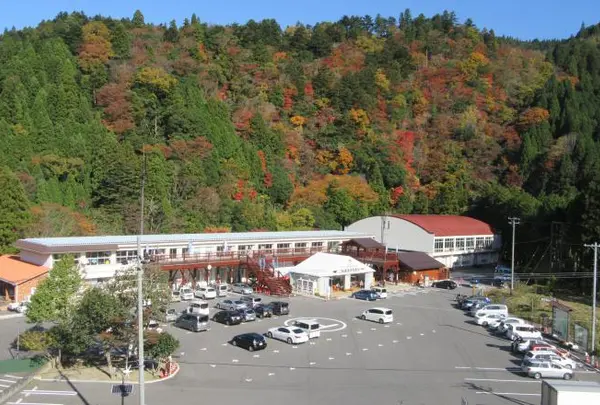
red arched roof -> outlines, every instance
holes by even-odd
[[[436,236],[457,236],[480,235],[494,235],[493,229],[487,224],[479,220],[470,217],[450,215],[394,215],[394,217],[408,221],[430,233]]]

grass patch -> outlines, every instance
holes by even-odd
[[[37,357],[32,358],[24,359],[12,359],[0,361],[0,373],[28,373],[33,371],[39,368],[46,363],[46,359]]]
[[[551,329],[552,313],[552,303],[553,297],[544,293],[545,289],[538,286],[528,286],[524,284],[516,284],[512,297],[508,289],[497,289],[487,290],[486,295],[495,303],[504,303],[508,308],[510,314],[527,320],[538,325],[548,325]],[[591,305],[587,305],[583,303],[567,300],[557,300],[562,304],[567,306],[572,309],[569,321],[569,339],[573,341],[574,333],[574,325],[576,323],[588,329],[588,338],[590,346],[591,344],[591,324],[592,310]],[[597,322],[597,338],[596,347],[600,349],[600,328]],[[544,317],[548,320],[545,324]]]

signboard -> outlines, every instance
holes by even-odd
[[[552,302],[552,334],[557,336],[560,339],[567,341],[569,340],[569,314],[572,310],[570,308],[557,302]]]
[[[578,324],[574,324],[574,337],[573,341],[582,349],[586,351],[588,350],[588,329]]]

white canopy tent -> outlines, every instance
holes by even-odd
[[[337,279],[346,291],[350,289],[353,276],[363,282],[363,288],[369,289],[372,284],[374,269],[351,257],[342,255],[318,252],[289,270],[291,284],[297,292],[313,295],[330,296],[332,282]]]

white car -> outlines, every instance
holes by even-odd
[[[509,324],[506,331],[506,337],[511,340],[516,340],[520,338],[524,340],[531,339],[541,339],[542,335],[533,325],[523,324]]]
[[[562,366],[558,364],[547,361],[535,361],[525,360],[521,367],[522,371],[530,377],[537,379],[544,378],[562,378],[569,381],[573,376],[573,370]]]
[[[505,316],[498,314],[482,314],[484,315],[476,316],[476,323],[479,325],[486,327],[490,324],[494,322],[498,322],[502,321],[505,317]]]
[[[491,328],[496,330],[499,334],[505,334],[507,330],[509,325],[514,324],[525,324],[525,322],[523,319],[514,317],[508,317],[498,323],[500,324],[495,328]]]
[[[17,312],[23,314],[27,312],[28,308],[29,302],[23,302],[14,310]]]
[[[561,366],[566,368],[573,369],[577,368],[577,362],[576,362],[570,358],[561,356],[555,351],[551,350],[545,351],[530,351],[526,353],[523,359],[523,363],[528,360],[533,362],[534,361],[548,361],[552,363],[560,364]]]
[[[247,309],[248,307],[247,303],[244,302],[240,300],[239,300],[226,299],[216,304],[216,306],[218,309],[235,311],[240,310]]]
[[[388,297],[387,289],[383,287],[373,287],[371,290],[376,293],[379,299],[387,299]]]
[[[253,293],[253,289],[249,285],[242,283],[236,283],[231,286],[231,291],[235,293],[244,294],[251,294]]]
[[[10,311],[17,311],[17,308],[22,304],[18,302],[13,302],[9,304],[7,308]]]
[[[297,327],[291,326],[292,327],[283,326],[269,329],[267,333],[267,337],[276,339],[284,341],[290,344],[295,344],[307,342],[309,339],[308,334],[303,330]]]
[[[195,297],[200,298],[205,300],[208,299],[213,299],[217,297],[217,293],[215,289],[211,287],[198,287],[194,293]]]
[[[480,315],[495,314],[503,315],[505,317],[509,316],[508,315],[508,309],[506,305],[498,304],[488,304],[479,309],[475,311],[474,315],[477,317]]]
[[[179,290],[180,299],[184,301],[186,301],[194,299],[194,293],[191,288],[184,287]]]
[[[372,308],[364,311],[360,317],[363,320],[367,320],[383,324],[385,323],[389,323],[393,322],[393,312],[391,309],[378,307],[379,308]]]

